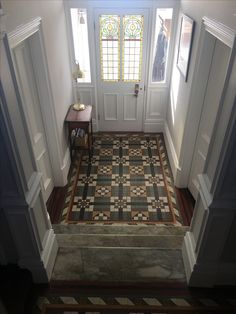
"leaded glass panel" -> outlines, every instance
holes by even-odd
[[[119,67],[120,61],[119,55],[120,45],[120,17],[117,15],[100,15],[100,41],[101,63],[101,75],[103,81],[119,81],[120,77],[120,65]]]
[[[123,18],[123,60],[122,67],[123,71],[122,76],[123,81],[130,82],[137,82],[141,80],[141,74],[142,54],[142,50],[143,28],[143,15],[125,15]]]

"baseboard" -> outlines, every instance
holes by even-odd
[[[57,185],[60,186],[65,186],[67,184],[67,180],[68,174],[70,167],[71,164],[70,153],[69,147],[68,147],[64,156],[63,161],[63,166],[61,168],[62,175],[62,179],[61,184]]]
[[[46,244],[45,245],[42,256],[41,257],[43,261],[44,265],[46,269],[47,275],[50,280],[52,273],[52,272],[57,254],[58,250],[58,245],[55,234],[53,229],[49,229],[47,236]]]
[[[193,246],[194,247],[195,247],[194,243],[192,243],[193,240],[190,232],[186,232],[182,248],[182,254],[184,265],[187,281],[189,283],[191,277],[192,271],[193,273],[193,268],[196,262],[196,259]]]
[[[181,170],[179,166],[179,162],[175,149],[172,139],[167,122],[165,122],[164,125],[164,135],[165,143],[170,164],[172,172],[174,178],[174,182],[177,187],[181,187],[182,186],[178,186],[178,179],[181,173]]]
[[[142,130],[146,133],[163,133],[164,131],[164,120],[160,120],[152,121],[154,120],[150,121],[146,120],[144,124],[144,129]]]

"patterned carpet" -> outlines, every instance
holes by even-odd
[[[133,224],[142,223],[182,225],[182,219],[178,207],[172,177],[162,134],[107,134],[96,134],[94,138],[93,155],[90,161],[86,154],[76,160],[72,168],[61,219],[61,224],[76,223],[129,223]]]

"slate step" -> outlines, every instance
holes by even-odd
[[[75,225],[71,224],[67,225],[63,225],[55,224],[53,228],[56,234],[107,234],[130,235],[169,235],[184,236],[189,229],[189,227],[185,226],[179,226],[147,225],[87,225],[83,224],[79,225],[79,224]]]
[[[146,235],[134,235],[102,234],[57,234],[56,236],[58,241],[59,247],[75,247],[80,248],[95,247],[118,248],[125,248],[130,247],[141,248],[176,249],[181,249],[183,241],[183,235]]]
[[[60,247],[58,253],[51,280],[54,281],[80,282],[80,284],[105,283],[119,284],[130,283],[146,283],[175,282],[186,282],[181,250],[166,249],[164,250],[148,248],[101,248],[87,248],[65,247]]]

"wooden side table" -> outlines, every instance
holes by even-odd
[[[73,130],[81,128],[85,131],[85,134],[88,134],[88,141],[86,146],[80,146],[77,148],[87,149],[89,153],[89,158],[91,158],[92,151],[93,137],[92,116],[92,106],[90,105],[86,105],[85,109],[82,111],[75,110],[74,111],[73,106],[72,104],[68,110],[65,120],[68,126],[68,132],[70,148],[70,155],[72,160],[72,150],[76,148],[74,144],[72,139],[71,134]],[[91,128],[91,134],[89,131],[89,124]]]

